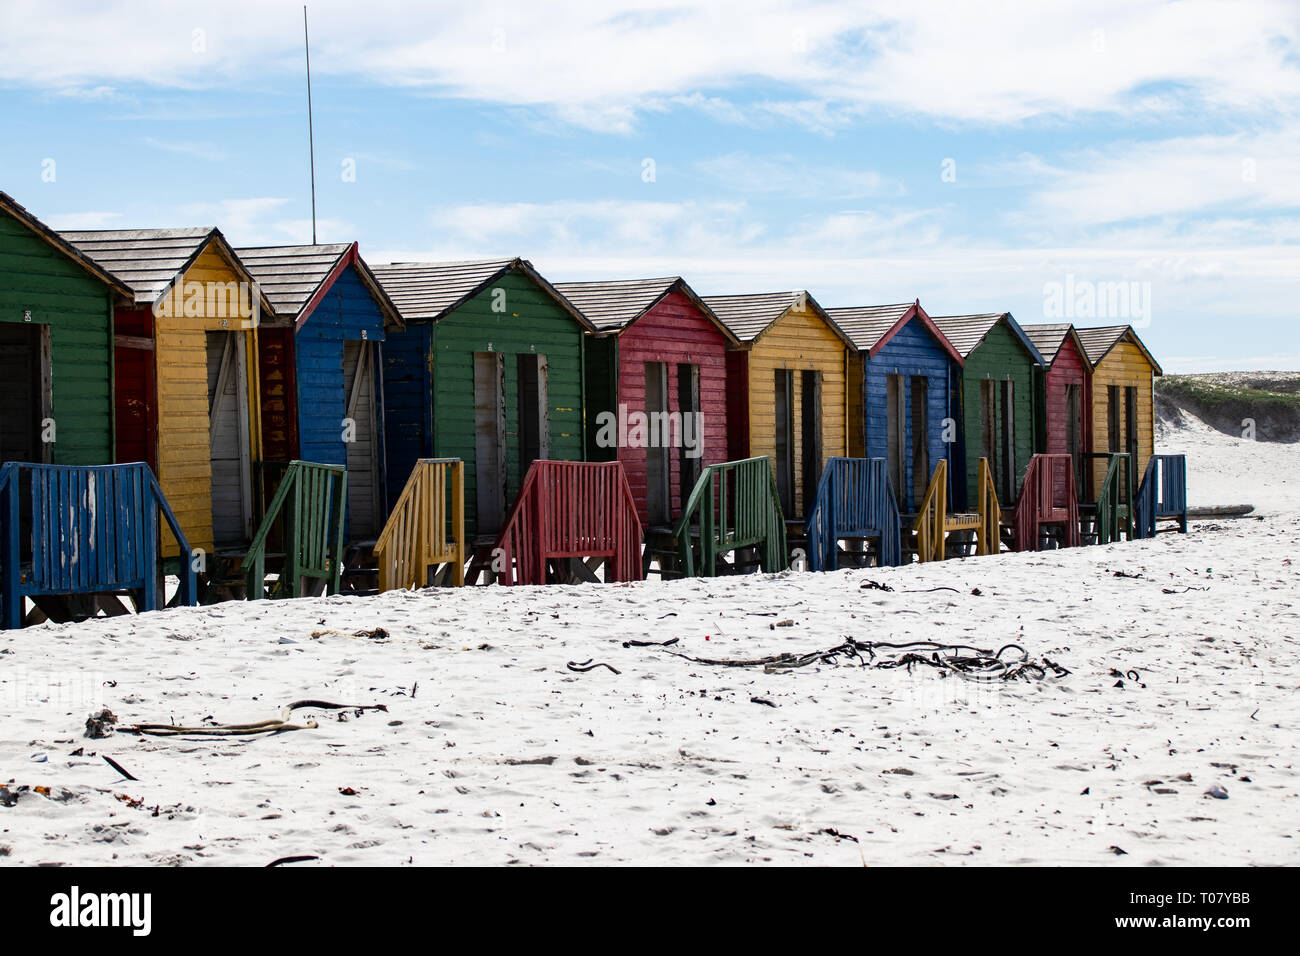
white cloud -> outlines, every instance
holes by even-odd
[[[1026,219],[1041,217],[1071,225],[1118,223],[1158,217],[1218,211],[1237,216],[1244,210],[1286,210],[1300,208],[1300,129],[1290,128],[1284,130],[1174,138],[1156,141],[1114,143],[1077,155],[1072,162],[1054,167],[1031,155],[1003,168],[1011,178],[1025,177],[1041,184],[1027,199]]]
[[[825,200],[856,199],[885,194],[898,195],[903,191],[900,184],[887,180],[876,171],[835,166],[824,166],[809,162],[806,158],[783,154],[754,156],[741,151],[700,160],[696,164],[697,169],[729,190],[745,193],[769,194]]]
[[[632,128],[640,111],[685,103],[740,122],[749,113],[774,115],[828,133],[860,111],[876,109],[958,122],[1013,123],[1036,117],[1067,119],[1081,113],[1156,114],[1206,107],[1234,114],[1294,113],[1300,93],[1297,9],[1287,0],[1156,2],[1152,0],[1095,0],[1047,4],[1034,0],[969,3],[807,2],[796,7],[774,0],[627,0],[616,7],[577,0],[540,4],[515,0],[486,7],[373,0],[365,5],[319,0],[311,5],[314,72],[481,101],[547,109],[562,122],[623,133]],[[47,0],[8,0],[0,14],[0,83],[50,89],[137,85],[186,89],[255,82],[266,76],[301,73],[301,7],[298,3],[239,0],[180,5],[154,0],[110,3],[60,16]],[[744,104],[729,93],[743,87],[768,90],[761,103]]]

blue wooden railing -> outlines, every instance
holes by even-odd
[[[1180,533],[1187,533],[1186,456],[1181,455],[1153,455],[1148,461],[1145,472],[1136,494],[1136,536],[1140,538],[1150,538],[1156,535],[1159,519],[1178,519]]]
[[[143,463],[96,466],[67,466],[11,462],[0,465],[0,628],[20,628],[25,596],[90,594],[126,590],[141,590],[143,610],[157,610],[160,605],[159,516],[164,520],[179,544],[180,603],[191,606],[196,603],[195,573],[189,561],[190,547],[151,470]],[[28,491],[29,512],[20,507],[24,490]]]
[[[879,559],[881,566],[898,566],[902,561],[900,515],[885,459],[847,458],[836,457],[829,460],[822,474],[807,522],[808,568],[815,571],[832,570],[838,568],[838,540],[877,538]]]

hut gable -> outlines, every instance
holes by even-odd
[[[210,552],[220,547],[240,548],[252,534],[252,468],[263,457],[258,352],[259,327],[278,322],[270,301],[218,229],[203,228],[67,231],[60,235],[132,289],[135,309],[119,309],[114,319],[119,331],[130,331],[130,342],[119,337],[117,350],[124,358],[140,350],[134,339],[145,338],[153,355],[143,369],[155,379],[142,394],[118,388],[118,445],[155,447],[158,480],[192,546]],[[134,432],[124,428],[134,402],[147,401],[149,410]],[[164,531],[164,553],[175,554],[175,541]]]
[[[945,421],[954,417],[955,381],[964,359],[938,329],[918,301],[888,305],[828,309],[831,316],[853,340],[856,352],[850,365],[849,419],[851,424],[850,455],[888,459],[892,483],[903,511],[911,511],[919,504],[937,461],[949,458],[949,443],[945,441]]]
[[[534,457],[580,461],[584,454],[583,415],[583,333],[596,331],[593,325],[525,260],[517,258],[466,263],[418,263],[374,266],[374,273],[399,310],[407,328],[391,334],[384,348],[384,393],[389,499],[395,501],[418,457],[455,457],[464,459],[468,535],[494,534]],[[479,455],[494,476],[480,488]]]
[[[277,315],[294,317],[295,324],[300,327],[306,322],[337,280],[350,268],[383,315],[384,324],[390,327],[402,324],[397,308],[359,254],[358,244],[354,243],[242,248],[235,250],[238,256],[261,286]]]
[[[804,516],[827,459],[845,455],[848,438],[846,386],[850,339],[808,292],[794,292],[704,297],[704,301],[740,340],[744,349],[728,353],[729,396],[728,431],[731,458],[769,456],[772,461],[782,505],[789,519]]]
[[[740,341],[727,326],[691,288],[680,276],[664,278],[557,283],[554,287],[584,315],[599,332],[606,333],[624,331],[668,296],[678,294],[684,297],[733,345],[739,345]]]
[[[0,409],[0,457],[74,465],[104,464],[113,461],[112,336],[111,311],[115,303],[131,296],[127,286],[36,218],[8,195],[0,192]],[[57,426],[57,442],[41,441],[42,421],[51,417]]]
[[[946,339],[926,312],[915,302],[863,307],[831,308],[827,310],[831,318],[849,337],[853,346],[867,358],[873,358],[889,345],[893,338],[914,320],[949,353],[959,365],[963,358]]]
[[[652,528],[673,523],[704,466],[726,460],[728,431],[726,370],[727,350],[741,343],[680,277],[648,279],[560,283],[555,288],[586,315],[602,333],[587,340],[587,452],[589,459],[622,461],[643,527]],[[670,434],[668,447],[656,439],[653,446],[630,437],[649,414],[666,411],[680,416],[676,437]]]
[[[969,315],[934,317],[934,324],[954,348],[964,361],[984,342],[995,328],[1002,326],[1007,330],[1036,364],[1043,366],[1044,358],[1033,341],[1009,313],[989,313]]]
[[[964,461],[966,494],[957,500],[961,507],[978,498],[979,458],[987,457],[999,497],[1009,505],[1017,498],[1038,439],[1036,388],[1043,361],[1041,353],[1009,313],[988,313],[971,315],[935,317],[935,324],[964,360],[960,386],[961,441],[954,454],[954,469],[960,473]]]

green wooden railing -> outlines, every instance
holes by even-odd
[[[762,457],[707,466],[697,481],[674,531],[678,545],[683,575],[715,576],[719,557],[739,548],[760,547],[760,567],[768,573],[784,570],[790,566],[786,549],[785,524],[770,458]],[[695,552],[697,540],[699,549],[698,573]]]
[[[1135,478],[1131,455],[1126,452],[1108,454],[1109,461],[1096,504],[1096,531],[1098,544],[1107,544],[1121,540],[1121,533],[1126,541],[1134,538],[1134,524],[1133,503],[1135,499]]]
[[[304,593],[304,579],[324,580],[327,593],[335,595],[339,591],[342,565],[347,476],[345,466],[320,464],[295,460],[289,464],[242,564],[246,576],[248,600],[266,598],[265,585],[267,540],[279,517],[283,514],[284,565],[270,597],[299,597]]]

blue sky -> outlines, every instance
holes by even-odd
[[[919,299],[932,315],[1010,310],[1023,322],[1051,321],[1051,289],[1095,290],[1119,315],[1075,316],[1077,325],[1132,321],[1168,371],[1300,367],[1295,305],[1300,285],[1300,5],[1278,2],[908,4],[672,3],[353,4],[310,1],[319,240],[357,240],[370,261],[527,256],[552,280],[682,274],[702,294],[807,288],[827,307]],[[0,187],[57,227],[118,228],[215,224],[239,245],[310,241],[301,3],[57,3],[8,0],[0,15]]]

